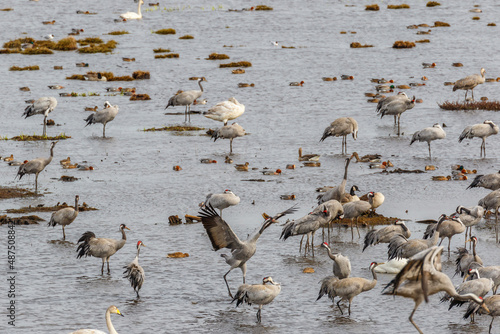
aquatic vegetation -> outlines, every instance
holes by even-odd
[[[414,42],[416,43],[430,43],[430,40],[428,39],[422,39],[424,40],[418,40]]]
[[[372,11],[379,11],[380,9],[378,5],[379,4],[374,4],[370,5],[366,5],[365,8],[366,6],[365,10]]]
[[[10,49],[6,48],[4,49],[0,49],[0,54],[7,54],[16,53],[20,53],[20,50],[18,49]]]
[[[362,44],[358,42],[354,42],[350,44],[350,47],[353,48],[364,48],[373,47],[373,45],[366,44],[362,45]]]
[[[37,40],[36,42],[35,40],[33,47],[37,48],[41,47],[45,47],[51,49],[55,49],[53,48],[57,45],[56,44],[54,41],[48,40]]]
[[[147,100],[151,100],[151,99],[148,94],[132,94],[129,100],[132,101]]]
[[[26,49],[18,53],[20,53],[25,55],[29,55],[46,54],[53,54],[53,51],[45,47],[41,47],[39,48],[32,48]]]
[[[167,28],[169,29],[161,29],[153,32],[153,33],[158,34],[165,35],[172,34],[176,34],[176,30],[172,28]]]
[[[393,48],[412,48],[416,46],[417,45],[413,42],[407,41],[397,41],[393,43]]]
[[[256,11],[263,10],[273,10],[273,8],[265,5],[257,5],[259,6],[255,6],[254,10]]]
[[[454,102],[450,101],[446,101],[441,104],[437,103],[441,109],[448,110],[483,110],[496,111],[500,111],[500,101],[472,101],[468,102],[458,101]]]
[[[78,49],[77,42],[75,38],[71,36],[70,37],[64,38],[58,41],[53,48],[53,50],[62,51],[70,51]]]
[[[10,138],[9,140],[20,141],[31,141],[48,140],[52,140],[50,141],[65,139],[71,138],[71,136],[68,136],[64,133],[62,133],[56,136],[51,136],[31,135],[27,135],[21,134],[21,135]]]
[[[407,4],[401,4],[399,5],[389,5],[388,4],[387,9],[408,9],[411,7]]]
[[[246,61],[241,61],[239,62],[233,62],[225,64],[220,64],[219,66],[220,68],[235,67],[251,67],[252,65],[250,62]]]
[[[179,37],[179,39],[193,39],[195,38],[191,35],[186,35]]]
[[[142,130],[146,132],[165,131],[198,131],[205,130],[205,128],[203,128],[192,126],[163,126],[165,127],[157,128],[154,127],[152,128]]]
[[[11,66],[9,69],[9,71],[27,71],[25,70],[31,71],[36,70],[40,70],[39,66],[37,65],[33,65],[31,66],[21,67],[15,66]]]
[[[155,59],[170,58],[179,58],[179,54],[177,53],[167,53],[169,54],[155,55]]]
[[[429,7],[433,7],[442,5],[438,2],[434,1],[430,1],[428,2],[427,2],[426,6]]]
[[[80,46],[86,46],[92,44],[101,44],[105,42],[100,38],[98,37],[86,37],[88,38],[80,39],[77,41]]]
[[[13,11],[13,8],[2,8],[4,9],[0,9],[0,11]]]
[[[494,23],[488,23],[487,26],[496,26],[496,24]]]
[[[35,193],[27,189],[15,187],[16,188],[6,187],[0,186],[0,199],[16,198],[21,197],[27,197],[38,196]],[[41,217],[40,220],[42,220]]]
[[[103,53],[112,52],[112,50],[116,48],[117,42],[113,40],[111,40],[103,44],[92,44],[89,46],[78,49],[79,54],[80,53]]]
[[[108,33],[108,35],[120,35],[129,34],[129,32],[127,31],[122,30],[124,31],[113,31]]]
[[[24,43],[32,43],[36,42],[36,40],[30,37],[24,37],[26,38],[21,38],[9,41],[4,43],[3,46],[5,48],[11,49],[16,48],[21,48],[21,45]]]
[[[154,54],[155,53],[159,53],[170,52],[172,51],[169,49],[157,48],[159,49],[153,49]]]
[[[211,60],[217,60],[230,59],[230,57],[229,56],[225,54],[212,53],[208,56],[209,57],[204,59]]]
[[[434,26],[437,27],[449,27],[450,25],[450,24],[445,22],[439,21],[435,21]]]
[[[135,79],[132,77],[127,75],[125,76],[114,76],[110,79],[107,79],[107,81],[132,81]]]
[[[245,70],[243,69],[234,69],[236,70],[232,70],[232,74],[244,74],[245,72]]]
[[[22,207],[18,209],[7,209],[6,211],[7,213],[16,214],[28,213],[37,212],[53,212],[68,207],[74,207],[70,205],[69,205],[65,202],[61,204],[57,203],[56,205],[52,206],[34,206]],[[89,206],[88,204],[84,203],[81,205],[79,205],[79,211],[94,211],[98,210],[97,208]]]
[[[79,74],[75,74],[69,77],[66,77],[67,80],[85,80],[85,77],[83,75]]]
[[[474,16],[476,17],[472,17],[472,20],[480,20],[480,17]]]
[[[293,46],[286,46],[282,45],[281,48],[288,49],[295,49],[295,47]]]
[[[150,72],[148,71],[135,71],[134,73],[133,71],[132,77],[137,80],[144,79],[150,79]]]

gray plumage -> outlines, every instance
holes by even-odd
[[[500,189],[500,170],[499,172],[491,174],[481,175],[477,175],[473,181],[466,189],[468,189],[476,187],[481,187],[492,190],[496,190]]]
[[[351,264],[349,258],[339,253],[332,253],[332,252],[327,242],[323,242],[321,247],[326,248],[328,255],[333,261],[333,271],[334,275],[340,279],[344,279],[349,277],[351,273]]]
[[[166,107],[164,108],[166,109],[170,106],[186,106],[185,113],[185,123],[187,120],[188,115],[190,123],[190,112],[191,112],[190,108],[194,101],[202,96],[203,92],[204,92],[203,88],[201,84],[202,81],[208,81],[203,77],[198,79],[198,83],[200,90],[196,90],[184,91],[175,95],[170,98]]]
[[[363,252],[368,246],[372,246],[376,245],[380,243],[389,243],[392,237],[397,234],[401,234],[406,238],[410,238],[412,232],[408,228],[403,221],[397,221],[393,224],[382,228],[377,230],[372,230],[367,233],[365,237],[364,242]]]
[[[435,140],[442,139],[446,138],[446,134],[445,132],[442,128],[440,124],[436,123],[432,127],[428,127],[414,133],[411,141],[410,144],[411,145],[416,141],[423,142],[427,142],[428,144],[429,154],[429,158],[432,158],[431,153],[431,147],[430,143]]]
[[[37,100],[32,104],[25,108],[25,110],[22,116],[28,117],[39,114],[44,114],[43,129],[43,136],[46,137],[46,122],[48,114],[54,110],[57,105],[57,100],[53,97],[42,97]]]
[[[447,217],[448,219],[442,220],[440,224],[434,223],[436,224],[430,224],[427,228],[423,238],[426,239],[431,238],[438,230],[439,234],[440,242],[438,246],[440,246],[444,239],[444,238],[448,238],[449,242],[448,247],[448,254],[450,254],[451,239],[454,235],[463,233],[466,229],[465,225],[461,221],[458,217]]]
[[[397,117],[398,133],[398,137],[400,134],[400,117],[404,111],[412,109],[415,105],[415,96],[413,96],[412,100],[408,99],[397,99],[385,105],[380,109],[379,114],[382,118],[387,115],[392,115]]]
[[[215,252],[222,248],[227,248],[231,250],[231,255],[221,254],[221,257],[224,257],[227,264],[231,266],[229,270],[223,277],[227,287],[230,298],[233,297],[226,279],[226,277],[234,268],[241,268],[243,275],[243,282],[245,285],[246,275],[246,262],[255,254],[257,241],[266,228],[268,228],[271,224],[276,223],[279,218],[285,215],[295,212],[297,208],[293,207],[272,217],[267,218],[256,232],[244,241],[240,240],[230,227],[216,212],[210,204],[201,209],[199,215],[202,219],[202,223],[208,235]]]
[[[240,198],[236,195],[230,190],[226,189],[223,194],[211,194],[213,193],[208,194],[204,203],[204,206],[211,205],[212,207],[220,210],[220,216],[222,216],[222,210],[231,206],[234,206],[240,203]]]
[[[485,146],[485,141],[487,137],[498,134],[500,128],[496,124],[489,120],[485,120],[482,124],[476,124],[465,128],[459,137],[459,144],[465,139],[472,139],[475,137],[481,138],[482,140],[480,157],[482,157],[484,151],[484,157],[486,157]]]
[[[465,239],[472,238],[472,227],[476,225],[480,222],[484,215],[484,207],[477,205],[479,206],[469,207],[469,208],[461,206],[457,206],[456,213],[459,218],[466,227]]]
[[[54,227],[58,224],[62,226],[63,236],[63,240],[65,240],[65,226],[69,225],[75,220],[78,215],[79,211],[78,205],[79,197],[77,194],[75,197],[75,204],[74,208],[70,207],[63,208],[53,213],[49,222],[48,225]]]
[[[342,202],[343,199],[345,194],[345,188],[347,181],[347,177],[348,167],[353,156],[349,157],[351,158],[346,158],[345,161],[345,166],[343,179],[340,185],[332,188],[327,191],[324,193],[317,196],[318,202],[318,204],[321,204],[325,202],[333,199]]]
[[[477,85],[482,84],[485,82],[485,69],[481,67],[480,73],[482,74],[476,74],[470,75],[464,78],[457,80],[453,88],[453,92],[459,89],[466,90],[465,96],[465,100],[467,100],[467,94],[468,90],[471,90],[472,94],[472,99],[474,99],[473,90]]]
[[[237,123],[232,123],[234,124],[224,126],[219,129],[214,131],[212,135],[214,142],[218,139],[220,138],[225,139],[229,139],[230,141],[230,155],[232,155],[232,143],[234,138],[245,136],[245,130]]]
[[[363,201],[359,201],[351,202],[343,204],[344,214],[344,218],[348,218],[351,219],[351,228],[352,240],[353,238],[353,219],[356,218],[356,227],[359,238],[360,236],[358,225],[358,218],[363,214],[371,210],[373,202],[373,194],[375,193],[371,192],[368,194],[369,202]]]
[[[495,294],[497,293],[497,290],[500,285],[500,266],[490,266],[484,267],[478,263],[474,262],[469,265],[468,275],[464,278],[470,280],[474,279],[474,275],[478,275],[483,278],[490,278],[493,280],[493,284],[492,293]]]
[[[320,290],[317,300],[319,300],[324,294],[328,294],[333,303],[336,296],[342,298],[336,303],[342,315],[343,312],[339,304],[343,299],[349,302],[348,310],[348,314],[351,315],[351,306],[353,298],[363,292],[369,291],[375,287],[377,282],[377,276],[374,270],[378,263],[372,262],[369,269],[371,270],[373,279],[369,280],[364,278],[356,277],[345,278],[340,280],[330,279],[327,281],[323,281],[326,283]]]
[[[135,258],[132,262],[122,268],[126,269],[123,273],[125,278],[127,278],[130,282],[130,283],[137,295],[137,298],[139,298],[139,292],[144,282],[145,278],[145,274],[143,269],[138,262],[140,250],[141,246],[145,246],[142,241],[138,241],[137,246],[137,253]]]
[[[57,141],[51,143],[50,153],[50,157],[46,158],[40,157],[29,161],[23,164],[19,167],[17,175],[20,179],[26,174],[35,174],[35,193],[37,193],[37,182],[39,173],[44,170],[45,167],[52,161],[53,157],[53,149],[57,142]]]
[[[257,313],[257,323],[261,323],[261,312],[263,305],[266,305],[272,302],[275,298],[281,291],[281,284],[273,281],[272,277],[265,277],[262,284],[247,285],[247,284],[240,285],[236,294],[231,303],[237,300],[236,307],[243,303],[247,303],[248,305],[255,304],[259,305]],[[271,283],[267,286],[266,283]]]
[[[94,113],[89,115],[85,120],[87,122],[86,126],[97,123],[99,123],[103,124],[103,138],[105,138],[105,132],[106,124],[114,119],[118,113],[119,109],[117,105],[112,106],[107,100],[104,105],[105,105],[105,108]]]
[[[343,117],[335,120],[325,129],[320,142],[324,141],[327,137],[332,136],[337,137],[342,136],[342,154],[347,154],[347,143],[346,141],[347,135],[352,134],[355,141],[357,139],[358,127],[358,123],[354,118],[350,117]]]
[[[498,234],[498,218],[500,206],[500,189],[498,190],[492,191],[492,192],[480,200],[479,199],[478,205],[483,207],[486,210],[495,210],[495,222],[496,242],[498,243],[499,239]]]
[[[494,283],[491,278],[482,278],[477,274],[478,278],[470,281],[466,281],[460,284],[456,289],[457,293],[461,295],[469,293],[472,293],[479,297],[484,297],[493,287]],[[466,301],[460,300],[456,300],[446,293],[439,301],[444,302],[450,301],[449,310],[455,306],[461,307]],[[472,270],[477,273],[477,268]]]
[[[470,303],[466,312],[463,319],[467,319],[470,316],[474,314],[487,314],[492,317],[489,327],[489,333],[491,333],[493,322],[496,316],[500,316],[500,295],[494,295],[485,298],[483,304]]]
[[[113,255],[125,245],[126,241],[126,235],[124,230],[126,229],[131,230],[124,224],[120,224],[120,230],[122,234],[122,239],[117,240],[108,238],[96,238],[95,234],[89,231],[85,232],[82,236],[78,241],[79,244],[77,248],[77,258],[92,256],[97,257],[102,259],[101,276],[103,273],[104,265],[106,261],[107,263],[108,274],[110,274],[109,262],[109,258]]]
[[[478,256],[476,252],[477,239],[474,235],[470,240],[473,244],[473,252],[471,255],[466,248],[459,247],[456,252],[458,256],[455,262],[456,266],[455,275],[460,274],[461,277],[468,273],[469,270],[472,263],[476,263],[482,266],[483,262],[482,259]]]
[[[409,100],[408,95],[404,92],[400,92],[397,94],[392,96],[388,96],[379,100],[376,108],[376,112],[379,113],[381,109],[391,102],[401,99],[402,101]],[[396,126],[397,122],[397,117],[398,116],[394,115],[394,123]]]

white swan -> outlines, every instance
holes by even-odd
[[[226,101],[220,102],[213,107],[208,110],[204,115],[206,117],[218,121],[224,122],[224,125],[227,125],[227,122],[236,118],[242,115],[245,110],[245,106],[237,101],[233,96]]]
[[[128,12],[120,15],[121,18],[126,20],[133,19],[142,19],[141,6],[144,2],[143,0],[139,0],[138,8],[137,13],[135,12]]]
[[[394,274],[398,274],[401,270],[407,263],[409,259],[403,258],[399,259],[392,259],[389,261],[385,263],[381,263],[375,268],[375,272],[380,273]]]
[[[109,333],[110,334],[118,334],[115,329],[111,321],[111,318],[110,314],[113,313],[123,316],[116,306],[112,305],[106,310],[105,319],[106,317],[106,322]],[[108,334],[104,332],[99,330],[91,329],[82,329],[75,331],[68,334]]]

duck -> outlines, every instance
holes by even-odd
[[[7,162],[15,160],[14,159],[13,154],[12,154],[8,157],[3,158],[3,160]]]
[[[289,86],[304,86],[302,85],[306,82],[303,81],[299,81],[301,82],[290,82]]]
[[[287,164],[286,167],[286,169],[295,169],[296,167],[296,165],[294,164]]]
[[[60,93],[58,94],[62,97],[71,97],[72,95],[72,93]]]
[[[226,156],[225,159],[225,163],[230,164],[234,163],[233,162],[233,160],[228,156]]]
[[[388,160],[389,161],[384,161],[380,163],[378,162],[370,163],[369,168],[372,169],[386,169],[388,167],[393,167],[393,164]]]
[[[119,87],[119,91],[124,92],[130,92],[134,93],[136,92],[136,88],[134,87],[129,88],[125,88]],[[182,92],[181,90],[180,92]],[[178,92],[177,94],[179,94]]]
[[[56,90],[63,89],[64,87],[65,86],[57,85],[49,85],[48,87],[51,89]]]
[[[85,63],[81,62],[82,63],[76,63],[76,67],[89,67],[89,63]]]
[[[320,155],[316,154],[312,154],[302,155],[302,148],[300,147],[298,151],[299,155],[298,161],[318,161],[320,157]]]
[[[436,170],[436,167],[433,165],[426,165],[425,168],[426,171],[429,171]]]
[[[68,35],[73,36],[80,35],[81,32],[84,32],[84,29],[80,29],[72,28],[72,30],[69,34],[68,32]]]
[[[247,87],[253,87],[255,86],[254,83],[248,84],[250,83],[238,83],[238,87],[242,88]]]
[[[21,45],[21,49],[23,50],[30,49],[34,47],[34,42],[31,41],[27,43],[22,43]]]
[[[353,80],[354,78],[353,76],[349,75],[341,75],[341,79],[344,80]]]
[[[107,87],[106,90],[108,92],[118,92],[122,90],[122,87]]]
[[[296,198],[297,197],[293,194],[289,195],[280,195],[280,199],[285,200],[295,200]]]
[[[98,106],[94,106],[96,107],[85,107],[85,111],[92,111],[94,112],[98,110]]]
[[[200,101],[196,100],[194,100],[193,105],[206,105],[208,101],[206,100],[208,99],[204,99]]]
[[[432,176],[432,180],[435,181],[447,181],[451,180],[451,176],[449,175],[447,176]]]
[[[434,68],[436,67],[436,63],[422,63],[423,68]]]
[[[51,25],[55,24],[56,21],[54,20],[50,21],[43,21],[41,22],[45,25]]]
[[[453,179],[456,180],[466,180],[468,179],[466,175],[462,174],[456,174],[458,175],[453,175]]]
[[[30,88],[28,87],[20,87],[19,89],[22,91],[30,91]]]
[[[97,73],[90,72],[82,76],[86,79],[84,80],[93,81],[107,81],[107,78],[100,73],[99,72]]]
[[[68,157],[65,159],[60,160],[60,164],[63,165],[65,165],[71,163],[70,157]]]
[[[10,166],[20,166],[28,162],[28,160],[26,160],[23,162],[15,160],[11,161],[7,164]]]
[[[320,167],[321,165],[321,163],[320,162],[310,161],[306,161],[302,163],[305,165],[303,166],[308,167]]]
[[[199,162],[206,164],[217,163],[217,161],[212,159],[204,158],[199,160],[201,161]]]
[[[418,87],[427,85],[424,83],[419,83],[411,82],[413,83],[409,83],[409,86],[414,87]]]
[[[135,61],[135,58],[132,58],[122,57],[123,62],[124,61],[131,62]]]
[[[245,164],[237,164],[234,166],[236,170],[241,171],[248,171],[249,162],[245,162]]]
[[[176,171],[181,171],[182,169],[179,165],[175,165],[174,167],[173,165],[173,170]]]
[[[463,64],[458,62],[454,63],[452,63],[452,66],[457,67],[463,67]]]
[[[94,167],[93,166],[83,165],[78,165],[78,169],[84,171],[90,170],[94,170]]]
[[[322,80],[325,81],[336,81],[337,79],[337,77],[322,77]]]
[[[482,10],[477,8],[475,8],[470,10],[469,11],[469,12],[478,13],[482,13]]]
[[[70,164],[72,163],[66,163],[68,164],[64,164],[63,167],[65,169],[74,169],[78,167],[79,166],[78,163]]]
[[[265,175],[280,175],[282,173],[281,169],[277,169],[276,171],[262,171],[262,174]]]

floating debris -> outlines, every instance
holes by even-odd
[[[194,39],[194,36],[190,35],[185,35],[178,38],[181,39],[186,40],[189,39]]]
[[[151,99],[148,94],[132,94],[129,100],[132,101],[147,100],[151,100]]]
[[[29,71],[40,70],[40,67],[37,65],[33,65],[31,66],[21,67],[15,66],[11,66],[9,69],[9,71],[24,71],[28,70]]]
[[[159,131],[196,131],[205,130],[205,128],[203,128],[192,126],[165,126],[161,128],[153,128],[155,127],[142,130],[146,132]]]
[[[162,35],[175,34],[176,34],[176,30],[172,28],[167,28],[169,29],[161,29],[153,32],[153,33]]]
[[[34,215],[18,217],[8,217],[7,215],[3,215],[1,216],[0,217],[0,226],[6,224],[23,225],[27,225],[38,224],[39,221],[45,221],[45,220],[39,217]]]
[[[387,5],[387,9],[408,9],[411,7],[407,4],[402,4],[398,5]]]
[[[379,4],[373,4],[371,5],[367,5],[365,6],[365,10],[372,11],[379,11],[380,9],[378,5]]]
[[[251,67],[252,65],[250,62],[246,61],[241,61],[239,62],[233,62],[225,64],[220,64],[219,66],[220,68],[235,67]]]
[[[182,220],[177,216],[179,215],[172,215],[168,217],[169,224],[172,225],[177,225],[182,224]]]
[[[393,43],[393,48],[399,48],[397,49],[404,48],[412,48],[416,46],[417,45],[413,42],[407,41],[397,41]]]
[[[352,42],[350,45],[351,48],[364,48],[373,47],[373,45],[365,44],[364,45],[358,42]]]
[[[313,273],[316,271],[311,267],[307,267],[303,269],[303,273]]]
[[[432,7],[439,6],[442,5],[438,2],[434,1],[429,1],[426,5],[426,7]]]
[[[448,110],[481,110],[500,111],[500,101],[488,100],[483,100],[479,101],[471,101],[463,102],[455,101],[457,102],[446,101],[440,104],[438,104],[441,109]]]
[[[62,175],[59,180],[59,181],[68,182],[73,182],[79,179],[73,176]]]
[[[167,53],[169,54],[155,55],[155,59],[173,58],[178,58],[180,57],[178,53]]]
[[[189,254],[188,253],[176,252],[174,253],[170,253],[166,256],[169,258],[182,258],[189,257]]]
[[[27,213],[38,212],[52,212],[57,211],[61,209],[69,207],[73,207],[64,202],[63,204],[57,203],[56,205],[52,206],[42,206],[44,205],[35,206],[23,207],[19,209],[9,209],[5,210],[5,212],[15,214]],[[79,211],[94,211],[99,210],[96,208],[88,206],[85,202],[81,205],[79,205]]]

